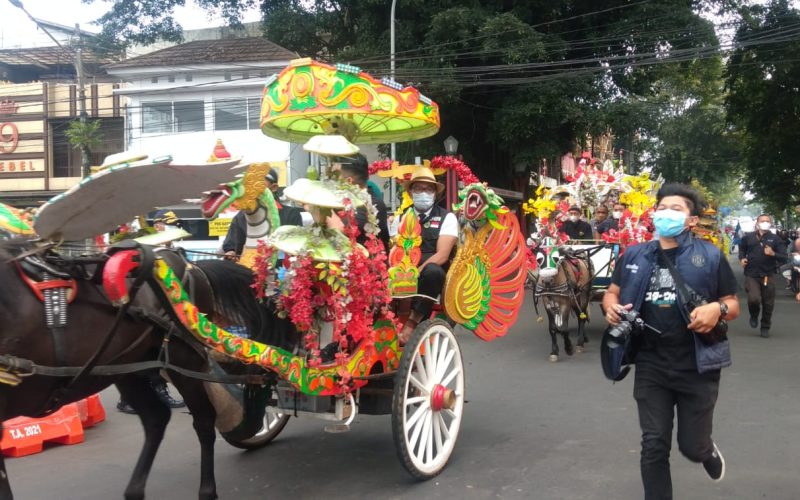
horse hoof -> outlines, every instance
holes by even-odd
[[[552,362],[557,362],[558,360],[558,356],[556,355],[551,354],[549,357],[549,361]]]
[[[583,346],[578,346],[575,348],[575,352],[580,354],[584,352],[584,350]]]

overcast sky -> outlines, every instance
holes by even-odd
[[[102,0],[96,0],[90,4],[85,4],[80,0],[21,0],[27,11],[37,18],[69,26],[79,23],[82,29],[89,31],[99,31],[99,27],[90,23],[107,11],[112,3]],[[0,0],[0,48],[24,47],[33,45],[33,40],[41,38],[37,32],[37,27],[21,10],[16,8],[6,0]],[[186,29],[196,29],[225,24],[219,16],[209,19],[203,10],[197,7],[192,0],[187,0],[187,6],[175,9],[177,21]],[[257,8],[245,14],[244,22],[259,21],[261,16]]]

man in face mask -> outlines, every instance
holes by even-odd
[[[633,394],[637,404],[642,435],[640,468],[646,500],[672,500],[672,485],[669,461],[674,417],[677,413],[677,441],[681,453],[693,462],[701,463],[711,480],[721,481],[725,474],[725,462],[711,435],[714,410],[718,394],[721,368],[731,365],[728,339],[709,336],[720,319],[733,320],[738,316],[737,284],[729,263],[720,250],[708,242],[695,238],[690,228],[698,223],[704,202],[693,188],[679,184],[666,184],[657,193],[657,208],[653,220],[659,239],[628,247],[615,268],[610,285],[602,301],[608,324],[620,325],[620,312],[635,310],[645,322],[660,333],[646,329],[635,334],[635,377]],[[704,300],[688,299],[686,295],[698,296]]]
[[[593,238],[593,234],[592,229],[589,223],[581,219],[581,209],[576,205],[574,205],[569,208],[568,215],[568,220],[563,223],[561,229],[562,232],[567,235],[570,240],[589,240]]]
[[[600,239],[599,235],[597,232],[598,227],[606,220],[607,220],[609,215],[609,211],[608,207],[604,205],[599,205],[595,211],[594,217],[590,223],[593,233],[593,237],[596,239]]]
[[[759,313],[761,312],[761,328],[760,333],[762,337],[768,338],[775,301],[775,282],[777,270],[781,260],[787,259],[782,242],[778,236],[770,231],[772,224],[771,216],[763,214],[757,218],[756,232],[744,234],[739,247],[739,256],[740,262],[744,269],[745,281],[745,289],[747,296],[750,315],[750,326],[756,329],[759,325]]]
[[[623,215],[626,208],[623,204],[619,203],[615,203],[613,208],[612,217],[605,220],[597,226],[597,231],[598,235],[601,235],[612,229],[619,230],[619,222]]]
[[[409,181],[405,183],[404,188],[410,195],[414,205],[408,210],[414,210],[422,227],[421,258],[419,268],[418,293],[431,297],[437,297],[441,292],[445,281],[446,269],[459,234],[458,222],[454,214],[435,204],[436,199],[444,190],[444,186],[437,182],[432,171],[426,167],[418,167]],[[406,343],[417,324],[430,316],[433,304],[430,300],[416,299],[412,305],[412,312],[400,335],[401,345]]]

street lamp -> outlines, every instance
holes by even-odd
[[[448,209],[457,202],[457,194],[459,189],[457,176],[455,170],[452,168],[448,168],[445,175],[446,193],[446,205]],[[452,136],[448,136],[444,141],[444,146],[446,154],[451,157],[455,156],[458,150],[459,141]]]
[[[448,156],[455,156],[458,149],[459,141],[452,136],[448,136],[444,141],[444,145],[445,151]]]

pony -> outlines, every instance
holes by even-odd
[[[533,297],[535,310],[538,316],[538,304],[541,300],[547,314],[551,339],[551,351],[549,359],[552,363],[558,361],[559,351],[556,334],[562,334],[564,341],[564,350],[570,357],[575,351],[569,336],[568,325],[571,311],[577,317],[578,325],[577,350],[581,353],[586,340],[585,325],[589,318],[588,314],[592,291],[593,266],[588,256],[581,256],[566,247],[557,245],[556,240],[550,237],[546,237],[539,241],[533,241],[536,269],[530,271],[533,283]]]
[[[13,239],[0,242],[0,422],[19,416],[39,417],[54,411],[60,406],[86,397],[114,384],[127,402],[136,410],[144,429],[145,441],[123,496],[128,500],[144,498],[146,481],[171,415],[170,409],[162,403],[146,379],[136,374],[114,369],[117,365],[162,360],[169,361],[164,370],[183,398],[192,416],[194,428],[201,446],[201,477],[198,497],[202,500],[217,498],[214,464],[215,425],[225,420],[218,391],[207,390],[207,386],[220,386],[205,382],[194,375],[208,373],[212,364],[205,348],[181,337],[163,315],[155,293],[147,286],[140,287],[128,307],[118,308],[104,292],[99,280],[110,257],[103,255],[67,258],[25,239]],[[253,277],[251,271],[230,262],[211,260],[189,264],[166,250],[160,257],[176,267],[185,267],[197,292],[195,302],[215,318],[245,325],[255,338],[266,336],[277,346],[287,341],[272,334],[275,316],[258,302],[250,287]],[[71,284],[71,292],[66,292],[66,324],[49,326],[43,302],[24,278],[43,270],[50,276],[55,274]],[[13,499],[2,456],[0,456],[0,500]],[[105,369],[108,376],[88,372],[94,362],[96,370]],[[69,372],[50,377],[59,368]],[[86,372],[78,376],[76,367],[82,367]]]

